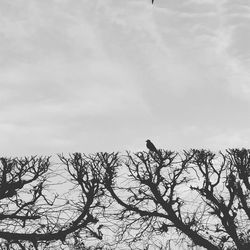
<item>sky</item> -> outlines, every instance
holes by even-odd
[[[176,150],[192,148],[208,148],[212,150],[223,150],[230,147],[250,147],[250,28],[250,2],[246,0],[158,0],[152,5],[150,0],[42,0],[0,0],[0,151],[2,155],[15,156],[38,154],[52,154],[73,152],[94,153],[100,151],[134,151],[145,150],[145,139],[151,139],[158,148]]]

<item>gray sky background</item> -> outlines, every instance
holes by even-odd
[[[160,148],[180,150],[184,148],[203,147],[216,150],[231,147],[250,147],[250,141],[250,10],[250,0],[155,0],[155,4],[151,6],[151,0],[42,0],[0,0],[0,87],[0,150],[3,155],[51,154],[73,152],[122,151],[126,150],[136,151],[145,149],[145,140],[149,138]]]

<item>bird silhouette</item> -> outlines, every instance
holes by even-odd
[[[152,0],[152,5],[154,2],[154,0]]]
[[[158,153],[158,151],[155,146],[150,140],[146,140],[146,145],[149,150],[154,152]]]

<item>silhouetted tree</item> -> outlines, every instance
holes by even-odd
[[[105,207],[105,203],[101,201],[104,195],[104,189],[101,172],[102,168],[100,164],[98,165],[94,158],[76,153],[67,157],[60,155],[59,157],[64,167],[65,165],[69,174],[68,181],[64,181],[59,188],[65,190],[73,185],[74,190],[64,196],[60,196],[49,189],[59,181],[58,176],[59,172],[54,173],[50,161],[50,157],[0,158],[0,249],[51,249],[57,247],[60,249],[69,249],[68,246],[72,249],[94,249],[86,246],[84,241],[88,238],[102,239],[102,235],[98,221],[98,216]],[[65,171],[62,176],[67,176]],[[101,246],[95,249],[102,249]]]
[[[0,158],[0,249],[105,249],[172,249],[179,244],[181,249],[193,249],[196,245],[207,249],[244,250],[250,249],[250,207],[249,203],[250,189],[249,177],[250,173],[250,150],[242,149],[232,149],[216,154],[208,150],[197,150],[193,149],[180,153],[164,150],[157,150],[157,154],[153,152],[140,152],[133,154],[128,152],[126,156],[115,153],[100,153],[89,155],[77,153],[67,156],[59,155],[60,164],[52,164],[49,157]],[[89,239],[94,240],[90,245]],[[68,192],[61,192],[67,188]]]
[[[140,152],[133,155],[129,153],[122,163],[117,161],[101,161],[106,170],[105,185],[111,196],[118,204],[118,210],[112,215],[119,225],[117,229],[117,241],[123,241],[133,249],[150,249],[151,244],[155,250],[157,246],[161,249],[171,249],[171,241],[176,240],[176,244],[182,245],[185,249],[200,246],[211,250],[226,249],[231,250],[235,249],[244,250],[250,249],[250,186],[249,182],[250,170],[250,150],[229,149],[225,153],[221,152],[217,155],[208,150],[193,150],[185,151],[181,154],[170,151],[160,150],[158,155],[145,152]],[[117,177],[119,166],[124,176],[125,166],[129,174],[125,177],[126,183]],[[159,234],[161,239],[157,242]],[[143,246],[142,242],[148,242]]]

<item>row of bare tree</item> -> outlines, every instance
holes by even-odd
[[[197,150],[193,149],[179,153],[165,150],[154,152],[140,152],[133,154],[129,152],[124,156],[117,153],[98,153],[91,155],[76,153],[68,156],[58,155],[60,163],[53,163],[51,157],[0,158],[0,249],[68,249],[177,249],[179,244],[180,249],[192,249],[197,246],[212,250],[225,249],[250,249],[250,150],[242,149],[231,149],[216,154],[207,150]]]

